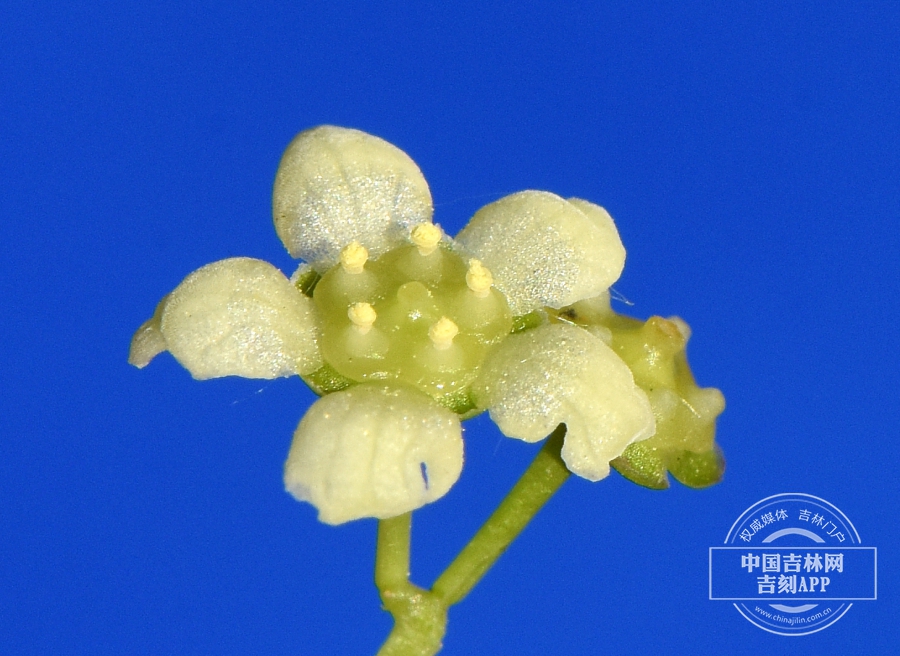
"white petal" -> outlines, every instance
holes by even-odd
[[[418,508],[443,496],[458,479],[463,464],[463,445],[458,417],[422,393],[406,388],[363,384],[322,397],[313,404],[297,428],[285,467],[285,487],[296,499],[312,503],[319,511],[319,520],[329,524],[338,524],[363,517],[390,518]]]
[[[277,233],[292,256],[304,259],[321,272],[337,262],[341,248],[357,240],[368,249],[372,259],[406,239],[412,225],[431,221],[433,209],[429,188],[419,168],[404,152],[384,140],[357,130],[330,126],[321,126],[298,134],[284,152],[276,177],[273,196],[273,214]]]
[[[486,265],[493,274],[496,287],[506,295],[514,314],[521,315],[542,307],[559,308],[600,294],[619,278],[624,265],[625,252],[612,220],[603,208],[578,199],[567,201],[551,193],[536,191],[524,191],[503,198],[480,209],[457,237],[458,241]]]
[[[154,317],[143,325],[134,336],[129,361],[138,366],[144,366],[159,352],[167,349],[197,380],[234,375],[250,378],[270,378],[311,372],[322,365],[316,342],[317,332],[312,301],[297,290],[277,268],[265,262],[249,258],[233,258],[212,263],[190,274],[160,305]]]
[[[609,474],[609,462],[620,455],[631,442],[651,437],[655,431],[655,422],[647,396],[634,383],[632,375],[626,364],[599,338],[578,327],[562,324],[551,324],[508,337],[486,361],[475,390],[479,406],[489,408],[490,415],[505,435],[532,442],[545,438],[560,422],[568,426],[561,457],[572,472],[590,480],[598,480]]]
[[[128,362],[138,368],[143,368],[159,354],[167,349],[165,339],[160,330],[160,319],[162,311],[170,296],[165,296],[157,306],[153,317],[140,326],[133,336],[130,347]]]

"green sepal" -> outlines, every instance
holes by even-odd
[[[656,449],[649,447],[644,442],[637,442],[628,446],[622,455],[610,462],[611,466],[620,474],[627,479],[641,486],[656,490],[663,490],[669,487],[666,465],[659,455]]]
[[[322,367],[311,373],[301,377],[314,393],[320,396],[344,390],[359,383],[340,374],[329,363],[324,363]],[[460,415],[461,420],[469,419],[483,412],[484,408],[478,407],[471,393],[470,387],[456,392],[444,395],[435,399],[439,404]]]
[[[720,482],[724,474],[725,462],[721,449],[716,446],[709,451],[702,453],[687,451],[665,454],[643,442],[631,444],[622,455],[611,462],[611,466],[625,478],[634,483],[650,489],[663,490],[670,486],[667,471],[681,484],[696,489],[705,488]]]
[[[674,478],[684,485],[694,488],[703,488],[716,484],[722,479],[725,468],[725,461],[721,449],[715,446],[712,450],[702,453],[694,453],[686,450],[671,458],[668,467],[670,472]]]
[[[514,316],[512,320],[512,327],[509,334],[514,334],[535,328],[547,323],[547,317],[546,313],[540,310],[536,310],[523,315]]]
[[[300,376],[314,393],[321,396],[346,389],[351,386],[357,384],[355,381],[343,376],[330,365],[326,362],[322,367],[311,373]]]
[[[312,298],[316,286],[322,277],[316,270],[310,268],[298,276],[294,282],[295,287],[302,292],[306,297]]]
[[[469,387],[434,398],[439,404],[461,416],[461,419],[467,419],[480,413],[471,394],[470,388]]]

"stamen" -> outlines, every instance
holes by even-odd
[[[364,266],[368,258],[368,250],[357,241],[353,241],[344,248],[340,254],[340,259],[343,270],[348,273],[353,274],[359,274],[363,272]]]
[[[432,325],[429,331],[429,337],[436,349],[440,350],[444,350],[448,349],[452,346],[453,340],[459,331],[457,325],[451,320],[446,317],[443,317]]]
[[[410,236],[411,240],[418,250],[421,255],[426,256],[435,251],[442,237],[442,231],[439,226],[429,222],[425,222],[417,225],[412,229]]]
[[[371,329],[377,317],[375,310],[369,303],[363,302],[357,302],[350,306],[347,313],[350,320],[353,324],[354,329],[363,335],[367,334]]]
[[[468,287],[474,294],[477,298],[485,298],[489,295],[493,282],[492,273],[478,259],[469,259],[469,267],[466,276],[466,282]]]

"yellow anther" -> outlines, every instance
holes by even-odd
[[[491,272],[478,259],[469,259],[469,267],[466,276],[466,282],[468,287],[474,294],[477,298],[486,298],[489,294],[494,281]]]
[[[341,250],[340,257],[341,264],[344,271],[351,274],[358,274],[363,272],[364,266],[368,258],[368,250],[357,241],[353,241]]]
[[[436,349],[440,350],[444,350],[448,349],[452,346],[453,340],[459,332],[457,325],[451,320],[446,317],[443,317],[430,327],[429,332],[429,337]]]
[[[363,302],[357,302],[350,306],[347,314],[354,327],[360,334],[365,335],[370,331],[377,317],[375,310],[369,303]]]
[[[439,226],[429,222],[416,225],[411,231],[410,237],[413,244],[417,247],[420,254],[424,256],[430,255],[437,247],[442,237],[442,231]]]

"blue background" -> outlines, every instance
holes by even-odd
[[[411,154],[431,184],[438,222],[454,234],[478,207],[511,192],[532,187],[587,198],[610,209],[629,253],[625,273],[616,286],[637,316],[679,314],[695,329],[689,352],[699,383],[722,388],[729,403],[718,428],[729,466],[723,483],[706,491],[641,489],[614,475],[599,483],[570,480],[465,602],[452,609],[444,654],[733,653],[886,653],[897,644],[898,286],[900,191],[900,6],[895,2],[630,3],[247,3],[36,2],[7,2],[0,11],[0,275],[3,391],[0,431],[0,644],[12,654],[373,654],[391,626],[371,583],[375,522],[328,528],[282,491],[281,469],[295,425],[313,398],[299,379],[195,381],[167,355],[141,372],[125,364],[130,335],[187,273],[210,261],[241,255],[266,259],[289,273],[295,268],[270,226],[270,189],[281,152],[297,131],[326,122],[376,133]],[[834,627],[803,638],[778,638],[749,625],[728,603],[707,600],[707,548],[721,543],[733,521],[755,501],[783,491],[823,496],[850,516],[866,545],[879,547],[879,601],[859,602]],[[536,449],[505,438],[483,417],[467,425],[467,468],[449,496],[414,517],[413,580],[429,585],[505,493]]]

